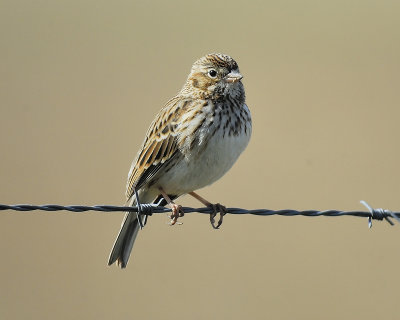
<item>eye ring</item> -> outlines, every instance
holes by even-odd
[[[217,71],[214,69],[212,69],[208,71],[208,75],[212,78],[215,78],[217,75]]]

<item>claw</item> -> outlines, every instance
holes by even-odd
[[[211,205],[213,206],[209,206],[215,211],[211,213],[210,214],[210,222],[213,228],[216,229],[215,222],[215,218],[217,214],[217,209],[216,211],[215,205]]]
[[[184,212],[181,205],[178,205],[174,203],[171,203],[172,213],[170,217],[171,219],[170,224],[171,226],[176,224],[177,223],[179,224],[177,225],[182,225],[182,223],[177,222],[179,217],[183,217],[184,216]]]
[[[223,222],[223,217],[226,213],[227,212],[226,207],[218,203],[216,204],[212,204],[208,206],[214,211],[211,213],[210,214],[210,222],[213,228],[215,229],[219,229]],[[215,223],[215,218],[218,212],[220,213],[220,218],[216,226]]]

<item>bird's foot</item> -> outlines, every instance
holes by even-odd
[[[214,229],[219,229],[223,222],[223,218],[227,211],[226,207],[218,203],[216,204],[210,204],[209,206],[213,211],[214,212],[210,213],[210,220],[211,224]],[[215,224],[215,218],[217,215],[219,211],[220,215],[220,218],[217,224],[216,226]]]
[[[184,216],[184,212],[181,205],[178,205],[174,203],[170,203],[172,209],[172,213],[170,217],[171,220],[170,223],[171,226],[176,224],[181,225],[183,224],[181,222],[177,222],[179,217],[183,217]]]

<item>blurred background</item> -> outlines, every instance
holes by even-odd
[[[398,121],[400,114],[400,5],[398,1],[203,1],[199,2],[177,1],[0,1],[0,150],[0,204],[123,204],[126,179],[130,165],[153,118],[166,101],[180,90],[194,61],[207,53],[224,52],[236,59],[244,76],[247,99],[253,118],[253,136],[248,148],[231,171],[223,179],[199,192],[206,199],[233,207],[283,209],[328,209],[361,210],[360,200],[395,211],[400,209],[398,164],[400,160]],[[0,248],[3,261],[0,265],[0,319],[7,319],[196,319],[397,319],[400,258],[400,226],[391,227],[385,222],[375,222],[370,231],[366,219],[348,217],[334,218],[227,216],[220,231],[212,230],[206,215],[188,214],[182,219],[183,225],[170,228],[166,215],[153,216],[136,241],[132,257],[126,271],[107,266],[107,259],[124,213],[8,212],[0,213]],[[178,203],[189,206],[200,206],[194,200],[183,196]]]

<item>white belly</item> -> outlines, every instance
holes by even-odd
[[[249,142],[251,132],[248,129],[247,133],[243,132],[236,136],[232,135],[223,137],[221,132],[217,133],[210,139],[205,147],[201,145],[194,147],[190,153],[168,172],[162,175],[157,185],[163,188],[167,194],[180,195],[202,188],[213,183],[223,176],[234,164]]]

